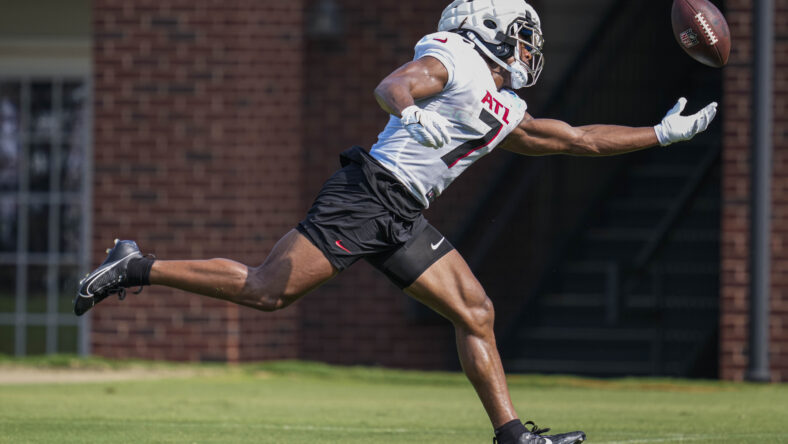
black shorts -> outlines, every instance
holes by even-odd
[[[296,228],[321,250],[334,267],[341,271],[363,258],[386,275],[401,288],[409,287],[428,267],[455,248],[421,214],[422,206],[396,178],[360,147],[354,147],[342,153],[340,160],[343,166],[323,186],[304,220]]]

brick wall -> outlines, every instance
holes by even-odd
[[[172,0],[127,2],[101,0],[94,3],[95,63],[95,159],[94,264],[103,259],[103,249],[115,237],[136,239],[144,251],[169,259],[226,256],[252,265],[261,261],[277,239],[301,218],[323,181],[338,167],[337,155],[351,144],[371,145],[387,118],[373,99],[372,90],[383,76],[412,57],[412,47],[423,34],[434,29],[442,6],[425,6],[415,1],[377,5],[356,1],[341,1],[344,33],[336,40],[309,39],[304,21],[318,2],[193,2]],[[268,314],[185,293],[154,287],[121,303],[109,301],[93,313],[92,352],[105,356],[184,360],[232,361],[295,357],[333,362],[432,368],[456,366],[451,326],[441,319],[413,320],[413,303],[368,265],[361,263],[281,313]]]
[[[93,261],[98,263],[114,237],[136,239],[143,250],[168,259],[226,256],[252,265],[261,262],[274,243],[303,213],[301,182],[303,146],[301,139],[303,44],[301,31],[304,8],[299,0],[244,1],[138,0],[95,0],[93,12],[94,28],[95,145]],[[271,315],[180,292],[150,287],[121,303],[109,301],[93,312],[92,352],[106,356],[183,360],[236,361],[240,359],[291,358],[298,356],[299,307]]]
[[[94,3],[95,63],[95,159],[94,264],[103,258],[102,250],[116,237],[137,239],[144,251],[166,258],[229,257],[252,265],[260,262],[279,236],[301,219],[323,181],[338,167],[337,154],[355,143],[369,148],[389,117],[375,103],[372,90],[384,76],[413,57],[413,47],[421,36],[434,30],[445,2],[336,0],[342,20],[342,33],[331,40],[313,35],[308,20],[321,2],[314,0],[296,2],[149,0],[120,1],[98,0]],[[267,314],[163,288],[150,288],[122,303],[108,301],[93,313],[93,352],[105,356],[230,361],[294,357],[338,363],[430,368],[458,367],[450,324],[436,315],[429,315],[363,261],[283,312]],[[514,156],[504,153],[485,159],[455,182],[426,217],[452,241],[485,189],[480,186]],[[490,294],[499,310],[499,325],[505,325],[506,306],[518,307],[520,298],[504,289]],[[524,250],[505,249],[511,263],[522,263]]]
[[[341,36],[328,40],[309,37],[308,17],[318,0],[270,1],[96,0],[94,4],[95,130],[94,263],[103,259],[102,249],[115,237],[137,239],[144,250],[165,258],[229,257],[252,265],[261,262],[276,240],[301,218],[323,181],[337,168],[337,154],[354,143],[369,147],[388,118],[375,103],[371,92],[382,77],[411,58],[413,45],[423,34],[434,30],[443,2],[337,0],[343,20]],[[176,291],[152,287],[122,303],[106,302],[93,315],[93,352],[104,356],[233,361],[275,358],[298,358],[350,364],[376,364],[405,367],[440,368],[457,366],[451,327],[444,319],[420,316],[402,293],[363,261],[283,312],[267,314]],[[724,126],[723,235],[720,374],[727,379],[741,379],[746,365],[747,315],[747,250],[750,63],[750,1],[727,0],[734,42],[730,66],[725,69]],[[788,212],[785,112],[788,85],[778,69],[776,104],[773,269],[772,362],[776,379],[785,380],[788,373],[788,289],[785,242]],[[510,158],[501,153],[479,163],[453,185],[426,215],[446,235],[454,235],[479,196],[477,185]],[[780,0],[777,24],[782,39],[788,31],[787,2]],[[787,64],[785,43],[778,39],[778,67]],[[500,309],[507,295],[490,294]]]
[[[727,15],[733,40],[731,59],[725,71],[725,94],[722,114],[725,131],[723,161],[722,260],[721,266],[720,375],[723,379],[741,380],[745,377],[748,361],[749,274],[748,269],[749,248],[750,152],[751,148],[750,117],[752,109],[751,91],[752,33],[752,2],[748,0],[726,0]],[[788,1],[777,0],[775,56],[775,113],[773,173],[771,304],[770,330],[771,336],[770,356],[773,380],[788,381],[788,124],[788,39]]]

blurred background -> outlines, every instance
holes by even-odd
[[[114,238],[135,239],[144,251],[165,259],[227,257],[256,266],[278,239],[301,219],[324,180],[338,167],[338,153],[354,144],[370,147],[389,117],[377,107],[371,91],[384,76],[412,58],[414,43],[435,28],[446,1],[390,0],[0,0],[0,354],[19,355],[62,353],[169,360],[231,362],[288,359],[426,369],[458,369],[451,325],[408,298],[363,261],[285,311],[269,314],[163,288],[151,288],[120,303],[111,299],[82,319],[70,313],[79,277],[102,261]],[[690,59],[674,41],[668,0],[534,0],[546,39],[546,67],[537,86],[521,91],[533,116],[559,118],[572,124],[655,125],[680,96],[688,97],[691,112],[716,99],[722,111],[707,132],[688,143],[608,159],[526,158],[503,152],[485,158],[450,187],[427,216],[464,255],[496,305],[498,343],[508,372],[568,373],[599,376],[652,375],[743,380],[748,364],[750,122],[752,78],[752,1],[716,1],[730,23],[733,45],[728,67],[713,70]],[[788,381],[788,145],[785,112],[788,101],[788,8],[778,5],[776,16],[770,332],[771,380]]]

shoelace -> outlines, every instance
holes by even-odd
[[[524,423],[524,424],[529,432],[536,435],[540,435],[544,433],[550,432],[550,428],[546,428],[542,429],[537,426],[533,421],[528,421]],[[528,429],[529,424],[531,427],[531,429]]]
[[[125,287],[121,287],[117,288],[113,288],[108,291],[106,295],[118,294],[118,300],[123,301],[126,297],[127,292]],[[138,289],[131,294],[140,294],[143,290],[144,287],[141,284]],[[157,257],[153,254],[147,254],[143,257],[155,259]],[[120,276],[119,282],[126,278],[124,276]]]
[[[114,294],[118,294],[118,298],[121,302],[122,301],[126,298],[127,290],[126,288],[120,287],[122,288],[115,289],[108,292],[109,295]],[[132,292],[132,294],[140,294],[143,290],[144,286],[140,286],[136,291]]]
[[[528,421],[524,423],[524,425],[529,433],[536,435],[540,435],[550,431],[550,428],[543,428],[545,429],[540,428],[532,421]],[[496,437],[493,437],[493,444],[498,444],[498,441]],[[528,426],[532,426],[529,430]]]

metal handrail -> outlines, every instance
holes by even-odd
[[[641,271],[653,257],[659,247],[689,203],[720,156],[721,152],[719,145],[715,144],[708,151],[694,171],[690,179],[683,188],[678,197],[673,201],[673,205],[659,223],[653,234],[644,246],[635,257],[631,268],[628,274],[635,273]]]
[[[617,280],[611,280],[609,273],[606,283],[605,293],[607,297],[607,323],[614,326],[620,318],[622,308],[626,307],[625,302],[630,291],[638,284],[640,276],[668,235],[701,186],[703,182],[720,156],[721,152],[718,145],[713,145],[695,169],[683,188],[646,243],[635,256],[630,266],[619,270],[619,263],[611,263],[609,267],[615,267]]]

